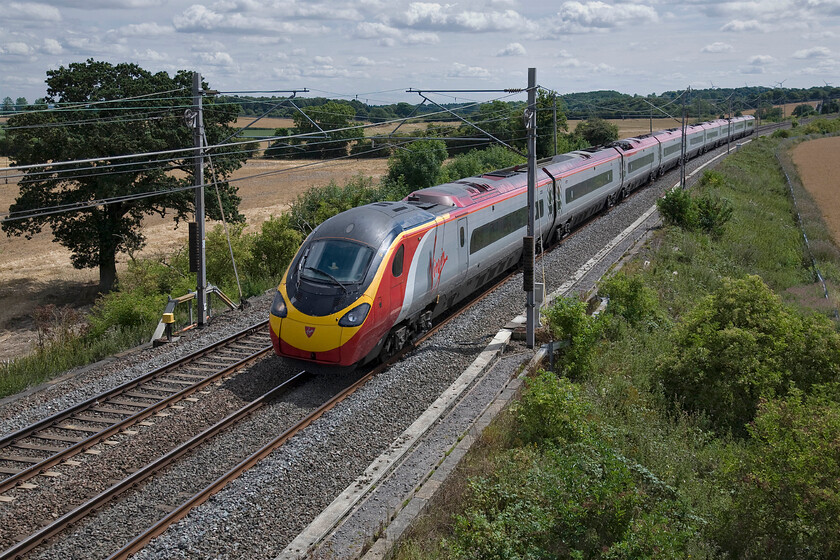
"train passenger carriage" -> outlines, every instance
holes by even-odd
[[[719,124],[715,122],[709,122],[703,122],[698,125],[704,129],[705,138],[704,140],[703,153],[718,146],[720,133]]]
[[[609,144],[617,149],[622,158],[622,187],[619,195],[619,199],[623,198],[633,190],[658,176],[659,162],[659,143],[655,137],[650,135],[643,136],[617,141]]]
[[[686,127],[686,158],[692,158],[703,152],[706,141],[705,129],[700,125],[690,125]]]
[[[567,234],[574,227],[616,200],[621,187],[621,156],[614,147],[596,147],[552,157],[550,164],[544,166],[545,170],[551,174],[558,182],[558,191],[561,207],[559,223],[561,236]]]
[[[660,145],[660,175],[678,165],[681,156],[682,146],[682,133],[680,129],[673,128],[665,130],[656,131],[652,134]]]

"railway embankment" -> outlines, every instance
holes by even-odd
[[[720,232],[701,227],[695,214],[686,227],[663,225],[617,273],[600,283],[600,293],[611,297],[606,312],[592,319],[572,300],[549,312],[555,337],[571,341],[558,355],[555,370],[527,380],[523,398],[499,416],[466,455],[394,549],[396,558],[471,558],[489,550],[514,556],[655,557],[702,557],[827,558],[837,555],[837,512],[840,506],[833,488],[838,475],[836,449],[840,441],[840,339],[836,321],[839,251],[823,216],[832,210],[820,207],[804,187],[790,156],[790,149],[807,150],[809,138],[793,132],[753,141],[705,175],[690,197],[731,207],[732,213]],[[840,127],[837,120],[805,131],[819,134]]]

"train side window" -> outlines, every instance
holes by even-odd
[[[460,246],[464,248],[465,240],[465,231],[464,226],[460,227]]]
[[[394,278],[401,276],[403,271],[404,257],[404,245],[401,245],[397,251],[394,257],[392,265],[392,274]]]

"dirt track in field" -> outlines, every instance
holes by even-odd
[[[795,147],[793,151],[793,158],[804,186],[814,198],[822,210],[824,220],[832,233],[836,243],[840,244],[840,160],[837,156],[840,152],[840,137],[830,137],[804,142]]]

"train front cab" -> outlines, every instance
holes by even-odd
[[[412,210],[406,207],[402,217],[387,215],[394,203],[388,203],[386,211],[382,212],[365,207],[346,212],[322,224],[304,244],[291,264],[278,288],[270,315],[270,332],[275,351],[279,356],[337,368],[350,368],[375,356],[377,348],[402,306],[405,290],[405,270],[416,245],[403,228],[420,229],[419,224],[435,219],[427,213],[410,216]]]

